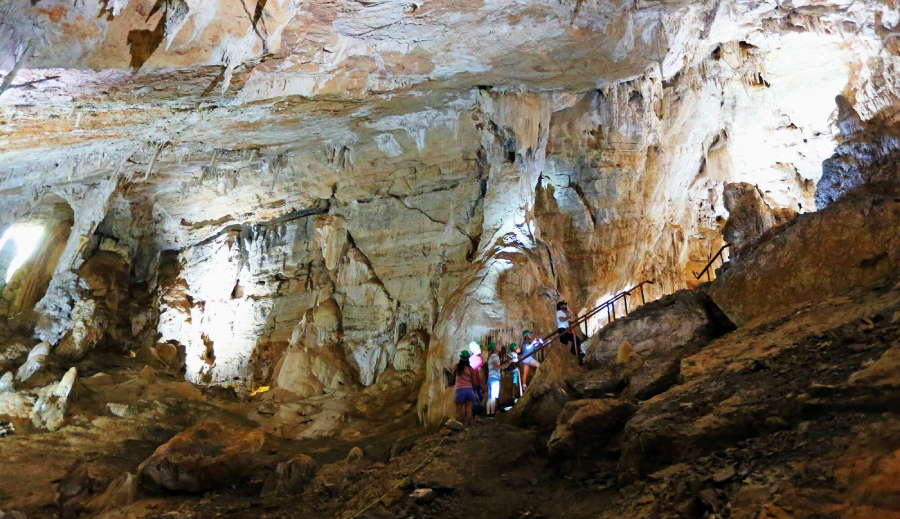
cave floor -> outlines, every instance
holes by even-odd
[[[139,360],[125,356],[112,362],[91,357],[80,365],[80,381],[66,424],[56,432],[38,432],[21,423],[14,434],[0,440],[0,508],[21,510],[31,517],[237,517],[352,517],[366,509],[359,517],[498,517],[747,518],[900,518],[900,392],[897,377],[900,354],[900,285],[895,281],[816,303],[744,327],[717,340],[690,360],[683,382],[639,405],[634,419],[600,453],[551,458],[546,447],[550,432],[487,421],[463,431],[422,431],[408,396],[382,406],[360,405],[335,417],[312,413],[313,424],[324,419],[333,429],[328,437],[297,439],[279,438],[278,412],[260,406],[266,395],[247,398],[225,389],[201,389],[162,371],[149,376]],[[200,495],[140,489],[133,504],[101,510],[57,504],[58,483],[70,480],[73,466],[89,466],[85,496],[99,495],[113,479],[136,469],[159,446],[187,427],[204,420],[214,420],[232,428],[262,427],[266,431],[264,447],[249,457],[233,484]],[[318,463],[318,475],[296,495],[282,496],[261,492],[279,464],[301,453]],[[409,496],[415,488],[433,489],[435,501],[422,505]],[[363,460],[347,458],[354,446],[364,450]],[[110,413],[109,402],[122,403],[118,417]]]

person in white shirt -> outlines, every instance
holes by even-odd
[[[560,342],[569,345],[572,354],[579,358],[580,363],[582,359],[581,353],[577,347],[577,341],[573,331],[566,331],[577,319],[568,309],[568,303],[564,301],[557,302],[557,310],[556,317],[558,330],[557,331],[560,335]]]
[[[490,342],[487,347],[489,357],[487,362],[488,376],[488,387],[487,418],[494,418],[496,411],[497,402],[500,395],[500,373],[501,363],[500,358],[496,351],[496,346],[495,342]]]

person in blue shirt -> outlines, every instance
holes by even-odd
[[[540,362],[532,355],[536,349],[540,347],[544,342],[540,339],[535,337],[530,330],[525,330],[523,333],[522,352],[524,357],[521,362],[524,368],[522,378],[522,384],[523,392],[527,387],[530,372],[533,370],[536,371],[540,366]]]

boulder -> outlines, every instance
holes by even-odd
[[[708,292],[714,301],[736,325],[741,326],[756,318],[763,317],[813,301],[846,293],[856,287],[869,285],[896,276],[900,271],[900,236],[896,231],[900,224],[900,183],[879,183],[860,186],[819,212],[800,215],[778,233],[768,234],[750,248],[740,262],[728,266],[708,288]]]
[[[290,460],[279,464],[276,469],[275,480],[275,493],[278,495],[289,495],[299,493],[309,481],[314,478],[318,468],[316,462],[308,456],[303,454],[299,454]]]
[[[101,488],[96,472],[96,468],[91,464],[79,462],[72,466],[58,482],[56,492],[56,505],[70,513],[80,511],[86,508],[92,494]]]
[[[185,365],[186,356],[184,348],[175,344],[167,343],[158,343],[150,348],[150,354],[165,366],[168,371],[172,373],[180,373]]]
[[[421,435],[414,435],[406,436],[396,441],[390,448],[389,459],[395,458],[409,451],[414,447],[417,440]]]
[[[130,473],[129,472],[111,482],[103,493],[93,498],[88,504],[88,508],[97,512],[128,506],[135,502],[138,492],[138,480],[137,476]]]
[[[767,231],[780,222],[772,208],[767,204],[757,186],[742,182],[726,183],[723,190],[725,208],[729,211],[729,217],[722,231],[723,239],[731,245],[733,254],[737,255],[746,246],[754,242]]]
[[[634,406],[630,403],[615,399],[584,399],[568,402],[559,417],[558,424],[548,443],[548,449],[551,457],[570,456],[579,452],[587,453],[603,448],[615,434],[622,430],[625,423],[634,412]]]
[[[555,345],[546,350],[544,360],[529,384],[528,388],[509,413],[503,416],[503,421],[521,426],[536,425],[541,428],[549,430],[556,426],[558,416],[568,402],[576,397],[569,382],[580,377],[584,369],[579,367],[576,357],[571,354],[565,345]]]
[[[640,307],[627,316],[609,324],[585,343],[586,361],[594,371],[584,378],[582,389],[586,396],[601,396],[605,393],[616,391],[627,383],[632,395],[640,399],[646,399],[666,389],[676,382],[679,372],[681,359],[697,352],[712,340],[733,329],[732,325],[705,293],[698,291],[680,291]],[[617,359],[624,342],[630,344],[630,351],[622,363]]]
[[[139,466],[138,472],[142,482],[151,486],[173,491],[202,492],[239,478],[250,464],[254,455],[260,450],[264,443],[264,433],[262,429],[231,428],[217,422],[201,422],[178,434],[160,447]]]
[[[349,463],[357,463],[362,461],[365,456],[363,451],[358,447],[353,447],[348,454],[346,461]]]

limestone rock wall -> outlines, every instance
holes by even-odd
[[[386,168],[374,168],[374,174],[364,181],[379,187],[372,198],[342,202],[349,190],[366,189],[364,182],[337,188],[335,196],[317,202],[314,209],[289,217],[228,230],[178,253],[176,275],[167,277],[160,289],[159,342],[177,343],[187,350],[187,379],[200,383],[249,385],[272,383],[304,397],[372,385],[385,370],[421,372],[422,352],[410,352],[409,337],[418,335],[419,348],[427,345],[436,314],[471,255],[480,232],[481,183],[466,162],[458,159],[406,170],[404,176]]]
[[[75,213],[44,293],[40,292],[34,335],[53,344],[86,330],[90,304],[102,308],[110,324],[102,335],[121,345],[185,355],[186,377],[193,382],[245,386],[273,383],[303,396],[378,384],[381,373],[404,382],[423,365],[418,415],[431,425],[450,412],[450,391],[442,386],[442,373],[469,340],[492,337],[509,342],[525,327],[550,332],[555,302],[564,297],[579,312],[642,280],[654,280],[644,295],[649,300],[699,283],[694,275],[722,244],[725,221],[740,222],[725,205],[725,183],[745,182],[774,214],[822,207],[862,181],[892,175],[897,97],[897,7],[879,2],[693,2],[639,3],[530,1],[513,3],[413,2],[259,3],[257,17],[236,3],[179,1],[159,7],[148,0],[70,3],[47,0],[39,4],[14,3],[0,15],[0,65],[5,79],[0,96],[0,189],[4,194],[0,229],[64,199]],[[128,297],[119,298],[121,288],[95,288],[98,277],[82,271],[107,238],[115,242],[128,273]],[[592,332],[606,323],[602,315],[588,324]]]

